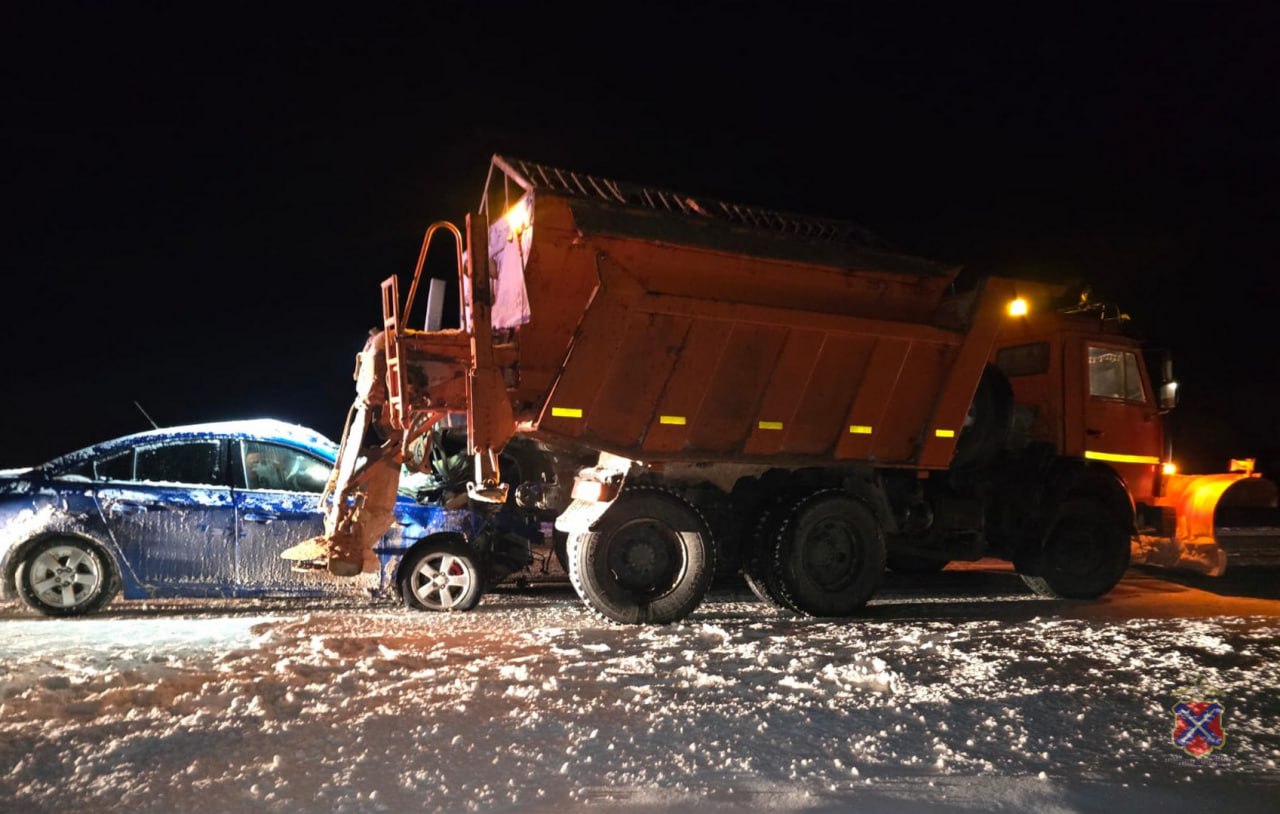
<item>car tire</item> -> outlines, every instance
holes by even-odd
[[[425,611],[469,611],[478,604],[484,589],[483,573],[477,564],[476,553],[463,543],[450,540],[440,540],[421,544],[410,553],[402,564],[397,582],[401,598],[409,609]]]
[[[1064,599],[1094,599],[1106,594],[1120,581],[1129,565],[1130,541],[1128,531],[1120,520],[1102,504],[1090,499],[1073,499],[1062,502],[1045,537],[1037,575],[1022,574],[1021,578],[1032,591],[1044,597]]]
[[[99,610],[114,598],[120,587],[114,562],[98,545],[79,538],[60,537],[44,540],[34,545],[25,553],[16,571],[15,580],[19,595],[27,605],[43,615],[55,617],[66,617],[90,614]]]
[[[641,488],[624,491],[600,519],[593,531],[571,534],[568,547],[570,582],[584,602],[605,620],[626,624],[664,624],[678,621],[689,615],[703,599],[715,571],[715,550],[708,528],[696,509],[676,495],[658,489]]]

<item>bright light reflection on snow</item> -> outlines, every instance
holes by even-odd
[[[5,621],[0,629],[0,661],[6,662],[39,654],[57,654],[63,658],[75,654],[118,656],[122,653],[150,650],[176,654],[198,651],[207,653],[227,648],[250,645],[255,637],[250,629],[269,618],[260,616],[247,617],[163,618],[139,618],[128,620],[100,618],[69,620],[50,619]]]
[[[1116,596],[1100,603],[1054,603],[1000,589],[979,597],[924,590],[889,591],[857,620],[794,618],[736,598],[710,600],[683,624],[637,628],[604,624],[568,592],[492,594],[471,614],[412,614],[392,605],[156,602],[84,620],[37,620],[12,610],[0,613],[0,810],[186,810],[198,799],[200,811],[624,811],[1010,810],[1273,811],[1280,756],[1280,602],[1215,598],[1164,583],[1142,589],[1126,583]],[[1193,680],[1209,683],[1226,709],[1227,748],[1198,764],[1171,746],[1172,707],[1180,688]]]

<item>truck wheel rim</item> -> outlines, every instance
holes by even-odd
[[[802,543],[802,556],[805,569],[814,582],[827,591],[839,590],[849,584],[856,573],[859,560],[859,547],[857,538],[849,524],[839,519],[829,519],[816,524],[805,533]]]
[[[607,554],[607,561],[610,573],[619,587],[636,598],[650,600],[669,593],[678,582],[684,567],[683,541],[678,531],[654,519],[638,519],[622,525],[611,537]]]
[[[61,608],[73,608],[86,602],[95,595],[102,582],[101,568],[96,558],[89,552],[75,546],[61,546],[46,550],[32,560],[29,571],[28,583],[36,597],[48,605]]]
[[[1103,539],[1090,524],[1078,522],[1063,522],[1055,532],[1051,548],[1052,558],[1052,567],[1059,573],[1071,576],[1082,577],[1090,575],[1100,567],[1105,555],[1105,544]]]
[[[470,591],[474,581],[472,570],[465,561],[455,555],[442,553],[427,556],[418,564],[412,576],[412,589],[416,597],[427,607],[443,610],[450,610],[457,606]]]

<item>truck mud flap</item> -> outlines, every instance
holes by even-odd
[[[555,528],[559,531],[572,534],[589,532],[611,506],[613,502],[605,502],[581,500],[573,500],[567,509],[555,519]]]

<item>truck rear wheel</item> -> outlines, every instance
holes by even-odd
[[[1117,517],[1104,506],[1093,500],[1074,499],[1065,501],[1059,509],[1045,537],[1038,575],[1021,575],[1024,583],[1039,595],[1054,598],[1093,599],[1109,592],[1122,577],[1129,564],[1130,540],[1128,531]]]
[[[816,493],[798,503],[778,535],[773,559],[781,595],[788,604],[809,615],[826,617],[850,615],[865,605],[880,582],[885,568],[886,549],[881,529],[874,515],[861,501],[844,491],[828,490]]]
[[[607,619],[624,624],[669,623],[683,619],[697,607],[708,589],[714,572],[715,551],[705,523],[694,508],[676,496],[660,490],[644,488],[624,491],[602,517],[593,531],[571,535],[568,544],[569,576],[574,588],[587,605]]]
[[[795,506],[794,496],[781,496],[762,512],[748,542],[748,548],[743,560],[742,575],[751,592],[761,601],[777,610],[799,612],[783,595],[779,587],[778,571],[773,565],[777,536]]]

